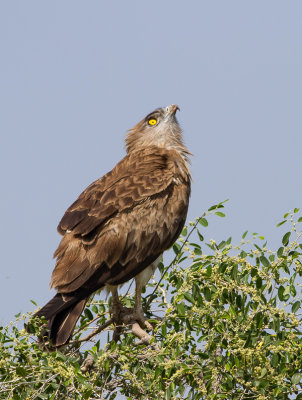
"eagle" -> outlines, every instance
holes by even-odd
[[[118,295],[118,286],[134,278],[136,283],[133,319],[143,324],[145,321],[142,307],[141,292],[155,271],[163,253],[175,242],[182,230],[186,219],[190,195],[191,177],[189,167],[189,158],[191,154],[183,142],[182,132],[175,115],[179,106],[173,104],[166,107],[156,109],[128,131],[125,141],[126,155],[112,170],[88,186],[66,211],[58,226],[58,231],[63,237],[54,255],[56,264],[51,277],[50,287],[56,289],[56,295],[33,316],[46,318],[47,324],[47,335],[52,345],[58,347],[68,343],[74,328],[89,298],[97,291],[105,287],[112,292],[112,300],[115,312],[122,307]]]

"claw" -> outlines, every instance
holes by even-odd
[[[140,291],[136,292],[136,299],[134,308],[128,308],[123,306],[120,302],[116,286],[111,289],[112,293],[112,297],[113,301],[111,306],[110,313],[114,319],[116,325],[120,326],[124,324],[128,325],[129,324],[133,324],[137,322],[142,328],[152,332],[153,328],[152,326],[145,317],[144,312],[142,308],[141,302]]]
[[[118,325],[127,324],[132,324],[136,322],[138,322],[141,327],[147,329],[148,331],[152,331],[153,329],[152,325],[148,322],[144,315],[142,308],[128,308],[123,306],[119,302],[119,304],[115,303],[110,309],[110,313],[114,319],[116,324]]]
[[[152,331],[153,329],[152,325],[146,319],[143,311],[142,308],[134,308],[133,311],[133,319],[139,323],[142,327],[147,329],[148,331]]]

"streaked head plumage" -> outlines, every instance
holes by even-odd
[[[139,149],[140,147],[145,148],[149,146],[155,146],[167,148],[173,148],[183,153],[190,154],[184,145],[182,136],[182,132],[176,117],[176,112],[180,109],[175,103],[168,106],[156,109],[150,113],[132,128],[128,132],[126,139],[126,149],[128,153]]]

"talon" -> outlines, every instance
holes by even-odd
[[[133,315],[133,319],[139,323],[142,327],[147,329],[148,331],[152,331],[153,329],[152,325],[146,319],[142,309],[134,309]]]
[[[147,321],[145,320],[144,322],[145,326],[148,331],[152,331],[153,330],[153,326]]]
[[[113,300],[112,305],[110,309],[110,313],[116,325],[121,325],[126,324],[126,325],[135,323],[136,321],[143,328],[151,332],[153,329],[152,325],[149,323],[145,317],[140,300],[140,297],[137,298],[135,304],[134,308],[130,308],[124,307],[120,301],[118,295],[117,290],[115,287],[112,291]]]

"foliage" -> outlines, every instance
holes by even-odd
[[[173,249],[176,254],[174,261],[167,267],[160,266],[161,282],[149,284],[144,299],[144,304],[149,320],[155,326],[151,345],[140,344],[127,326],[116,344],[112,339],[113,328],[108,322],[108,303],[104,301],[94,301],[86,308],[70,345],[60,351],[46,351],[39,347],[34,335],[28,335],[24,329],[18,329],[16,324],[29,316],[17,316],[16,322],[7,327],[2,327],[0,333],[0,399],[112,399],[116,398],[137,399],[293,399],[302,399],[302,350],[301,303],[302,247],[300,243],[302,219],[297,209],[287,214],[279,225],[290,226],[290,230],[282,236],[281,245],[277,251],[269,251],[263,238],[255,233],[249,241],[245,232],[239,245],[232,245],[231,237],[217,244],[213,239],[206,244],[201,231],[208,226],[207,215],[212,214],[223,217],[221,202],[184,229]],[[123,299],[125,306],[132,306],[132,294],[127,292]],[[88,356],[94,363],[91,369],[80,367]],[[30,328],[37,333],[38,329],[33,322]]]

